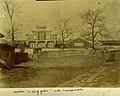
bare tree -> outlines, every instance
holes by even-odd
[[[83,24],[87,26],[86,27],[87,31],[83,33],[85,34],[83,35],[85,35],[91,38],[92,40],[92,48],[95,49],[94,47],[95,45],[95,41],[99,35],[100,36],[104,37],[108,35],[105,33],[107,30],[107,28],[105,26],[105,17],[103,15],[103,11],[98,9],[94,11],[92,10],[88,10],[82,14],[81,15],[82,21],[83,19]]]
[[[67,18],[60,18],[56,20],[55,30],[57,31],[61,38],[62,43],[64,46],[65,40],[66,39],[72,35],[75,31],[75,30],[71,24],[71,20]]]
[[[9,18],[8,18],[10,23],[8,24],[10,24],[10,28],[7,29],[7,34],[12,41],[16,40],[15,39],[15,35],[17,31],[18,32],[20,30],[20,26],[21,26],[23,25],[19,23],[21,22],[17,22],[15,21],[15,17],[19,12],[20,14],[20,10],[21,6],[14,0],[3,0],[3,8],[5,12],[6,10],[6,14],[7,13]]]

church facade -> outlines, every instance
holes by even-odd
[[[51,48],[55,47],[57,36],[58,35],[52,34],[52,31],[48,31],[47,29],[47,25],[42,25],[44,24],[40,25],[37,25],[35,29],[36,30],[32,30],[32,34],[26,34],[27,38],[27,42],[26,43],[29,48]]]

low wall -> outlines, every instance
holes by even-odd
[[[110,50],[111,49],[104,51],[106,50],[98,50],[97,49],[96,54],[94,52],[94,55],[98,56],[96,57],[103,59],[108,62],[116,62],[120,61],[120,50],[118,49],[114,49]],[[91,56],[91,53],[90,54]]]
[[[56,48],[46,49],[48,48],[44,49],[42,49],[42,55],[39,57],[46,58],[51,58],[66,57],[78,55],[85,55],[94,56],[98,58],[102,59],[109,62],[113,62],[120,61],[120,57],[119,59],[120,55],[120,50],[111,50],[107,51],[103,50],[97,50],[95,51],[91,49],[79,48],[70,48],[72,49],[68,48],[63,50],[64,49]],[[25,52],[28,53],[29,58],[34,58],[32,57],[37,58],[38,58],[38,55],[36,54],[33,55],[33,49],[25,49]],[[16,49],[16,51],[19,51],[19,49]]]
[[[103,59],[105,58],[105,54],[103,50],[95,50],[97,51],[93,50],[89,50],[89,54],[90,56],[94,56],[98,58]]]
[[[110,50],[112,51],[105,52],[106,61],[116,62],[120,61],[120,50]]]
[[[16,52],[15,54],[14,63],[17,64],[24,62],[27,62],[29,60],[28,53],[18,53]]]
[[[61,50],[59,51],[43,51],[43,53],[42,57],[45,58],[54,58],[63,57],[67,57],[79,55],[87,55],[89,53],[87,51],[83,50]]]
[[[88,55],[90,51],[88,50],[90,49],[84,49],[86,48],[82,49],[66,49],[62,50],[64,49],[54,48],[56,49],[42,49],[42,53],[37,53],[41,56],[39,57],[46,58],[52,58],[65,57],[73,56],[78,55]],[[33,55],[33,49],[25,49],[25,52],[28,53],[29,58],[34,58],[32,57],[37,58],[38,58],[38,55],[36,54]]]

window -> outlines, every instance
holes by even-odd
[[[84,46],[84,44],[82,43],[75,43],[75,46]]]
[[[37,35],[34,35],[33,38],[35,40],[37,40]]]

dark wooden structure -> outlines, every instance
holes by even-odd
[[[2,66],[8,67],[12,67],[14,64],[14,52],[15,48],[10,45],[6,44],[0,44],[0,59],[6,62],[6,64],[0,64],[0,68],[1,66],[4,67]]]

